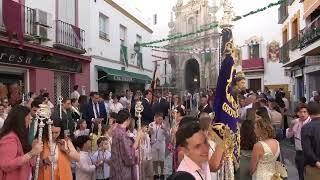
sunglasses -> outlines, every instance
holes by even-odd
[[[4,101],[3,103],[8,103],[8,101]]]

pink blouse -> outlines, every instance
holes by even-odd
[[[31,161],[26,163],[23,163],[23,158],[24,154],[23,150],[22,145],[18,137],[14,132],[10,132],[10,133],[6,135],[0,139],[0,180],[25,180],[29,179],[30,175],[31,175],[32,167]]]

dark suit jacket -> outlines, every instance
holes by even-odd
[[[209,104],[204,108],[202,107],[204,106],[200,106],[199,109],[200,113],[204,112],[209,114],[210,113],[212,112],[212,109]]]
[[[160,102],[158,101],[155,103],[154,104],[152,107],[153,111],[154,114],[158,112],[161,112],[163,115],[163,117],[168,116],[169,103],[166,99],[162,98],[161,97]]]
[[[144,109],[142,113],[142,118],[141,116],[142,121],[149,123],[153,122],[154,116],[152,109],[152,105],[145,99],[142,100],[142,104],[144,108]]]
[[[73,132],[75,131],[75,122],[73,118],[72,117],[72,112],[73,111],[69,110],[66,112],[62,111],[62,120],[60,117],[60,112],[59,105],[53,112],[51,116],[51,119],[54,120],[58,120],[62,121],[62,126],[61,130],[63,131],[65,130],[69,130],[70,136],[73,136]]]
[[[94,115],[94,111],[93,109],[94,107],[91,100],[86,105],[84,109],[83,115],[83,119],[85,119],[87,123],[87,127],[90,128],[91,128],[91,119],[96,117]],[[100,111],[99,115],[101,115],[97,118],[101,118],[105,119],[107,118],[107,114],[104,102],[100,102],[98,103],[99,105],[99,113]]]

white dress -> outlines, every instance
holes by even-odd
[[[262,159],[259,160],[256,171],[255,172],[252,176],[252,180],[271,180],[271,179],[275,172],[275,162],[277,159],[280,153],[280,148],[279,143],[278,141],[278,146],[276,154],[274,155],[271,149],[268,144],[262,141],[259,141],[259,142],[262,146],[264,151],[264,155],[263,155]]]

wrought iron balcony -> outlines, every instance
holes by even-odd
[[[299,36],[297,36],[293,38],[288,41],[289,47],[291,51],[293,51],[299,48]]]
[[[283,2],[280,6],[278,10],[278,24],[282,24],[288,17],[289,13],[288,15],[288,1],[283,1]]]
[[[13,7],[12,11],[4,11],[3,7],[4,8],[8,8],[3,4],[3,0],[0,0],[0,32],[4,34],[7,34],[8,32],[6,28],[6,26],[10,26],[11,31],[15,31],[14,34],[18,34],[21,31],[25,37],[25,38],[29,38],[34,35],[34,31],[35,25],[34,27],[35,19],[34,20],[35,13],[35,9],[31,8],[15,2],[14,1],[10,2],[13,6],[11,8]],[[18,13],[14,14],[16,13],[12,12],[16,10],[22,13]],[[15,20],[14,24],[9,24],[13,21],[11,20]],[[21,22],[16,22],[19,21]]]
[[[285,44],[280,48],[280,62],[282,62],[284,64],[290,61],[289,54],[289,42]]]
[[[53,46],[57,48],[64,49],[75,52],[81,54],[85,53],[85,31],[71,24],[64,22],[60,20],[56,20],[56,41]]]
[[[300,32],[300,49],[306,48],[308,46],[316,41],[320,39],[320,16],[319,16],[309,24],[302,30]]]

